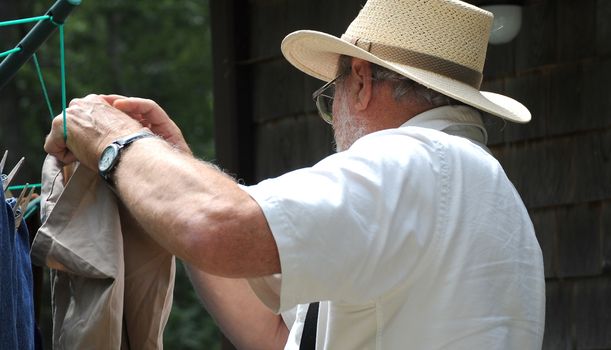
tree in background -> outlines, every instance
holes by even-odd
[[[157,0],[135,1],[109,0],[100,1],[83,0],[82,4],[71,14],[65,25],[68,99],[94,93],[111,93],[149,98],[158,102],[180,127],[196,155],[208,159],[213,159],[211,56],[210,20],[207,0]],[[33,66],[29,62],[0,93],[0,150],[10,149],[9,164],[13,164],[19,155],[27,158],[26,168],[21,171],[17,182],[39,182],[42,163],[45,156],[43,149],[44,137],[50,128],[50,119]],[[173,309],[164,336],[164,343],[168,349],[219,349],[218,331],[214,323],[200,305],[182,266],[178,267]],[[39,51],[38,55],[55,113],[59,115],[61,104],[60,96],[58,36],[54,35]],[[44,14],[54,0],[0,0],[0,20],[28,17]],[[0,51],[12,48],[31,26],[24,25],[0,30]],[[48,318],[42,326],[45,333],[50,334],[50,326]],[[49,307],[49,296],[45,294],[42,306]]]

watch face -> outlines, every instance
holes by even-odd
[[[115,160],[118,153],[118,148],[114,145],[109,145],[103,152],[100,158],[98,167],[99,167],[100,172],[104,172],[111,168]]]

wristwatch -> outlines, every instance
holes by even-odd
[[[121,153],[121,151],[135,141],[147,137],[153,137],[157,136],[148,131],[141,131],[116,140],[105,148],[100,157],[98,164],[99,173],[103,179],[112,184],[110,180],[110,176],[118,163]]]

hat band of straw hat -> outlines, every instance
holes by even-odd
[[[359,38],[354,38],[345,34],[340,38],[384,60],[399,64],[407,65],[439,74],[464,83],[473,87],[479,90],[484,75],[478,71],[449,60],[428,54],[414,51],[409,49],[378,43],[372,42]]]

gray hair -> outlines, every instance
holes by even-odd
[[[434,108],[446,105],[458,105],[463,103],[455,100],[434,90],[428,88],[398,73],[375,64],[371,63],[372,77],[375,81],[388,81],[393,83],[393,96],[396,101],[413,98],[418,102],[423,104],[427,104]],[[352,57],[341,55],[338,62],[337,76],[348,74],[351,69]]]

